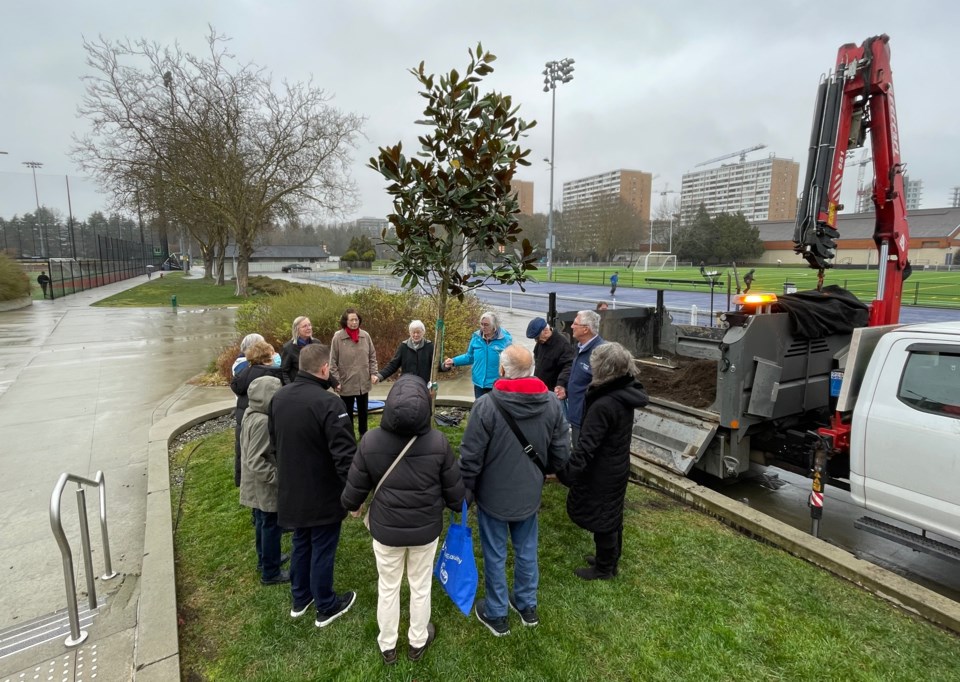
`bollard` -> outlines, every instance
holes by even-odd
[[[174,296],[171,296],[171,302],[172,310],[177,313],[178,302],[177,304],[177,299],[176,295],[172,295]]]

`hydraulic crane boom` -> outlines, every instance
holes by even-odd
[[[873,157],[876,225],[873,237],[880,255],[877,294],[871,305],[869,326],[898,323],[903,281],[910,273],[908,254],[909,232],[906,216],[903,177],[890,59],[889,36],[882,35],[867,39],[861,46],[846,44],[839,49],[835,71],[821,82],[818,91],[804,189],[794,237],[795,251],[803,256],[812,267],[819,270],[819,288],[822,284],[824,269],[832,267],[836,252],[836,212],[841,209],[840,194],[846,154],[849,148],[862,147],[869,130]]]

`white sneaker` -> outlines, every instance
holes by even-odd
[[[299,609],[295,605],[291,610],[289,615],[293,618],[298,618],[304,615],[308,609],[315,601],[311,598],[309,602]]]

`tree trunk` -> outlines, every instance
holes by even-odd
[[[214,257],[212,244],[201,243],[200,248],[201,258],[203,262],[204,274],[204,279],[212,279],[213,275]]]
[[[249,266],[249,260],[253,250],[253,244],[247,240],[237,242],[237,260],[235,278],[236,284],[235,295],[242,297],[247,297]]]
[[[431,379],[430,383],[431,387],[437,385],[437,376],[439,363],[443,361],[444,357],[445,323],[445,314],[448,298],[448,281],[446,275],[442,280],[438,298],[438,305],[435,338],[435,354],[431,369]],[[435,410],[435,402],[439,389],[431,392],[431,416]]]
[[[215,284],[218,286],[224,286],[224,271],[225,249],[225,244],[218,244],[216,248],[215,263],[216,261],[216,279]]]

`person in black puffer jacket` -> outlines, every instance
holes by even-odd
[[[456,458],[446,436],[431,427],[431,402],[426,383],[414,374],[404,374],[392,387],[386,399],[381,425],[362,436],[340,500],[348,511],[358,510],[383,477],[383,482],[370,504],[370,528],[379,576],[378,617],[379,631],[378,642],[384,662],[395,663],[399,621],[399,595],[405,562],[411,595],[408,657],[416,661],[433,639],[435,631],[430,623],[432,571],[439,536],[442,530],[444,506],[459,512],[465,496],[465,490]],[[384,474],[414,436],[415,441],[385,479]]]
[[[620,344],[608,342],[596,348],[591,357],[593,379],[586,394],[584,415],[579,439],[567,467],[558,472],[559,480],[570,487],[567,499],[567,513],[575,524],[594,534],[596,557],[587,557],[588,567],[575,569],[574,573],[585,580],[610,579],[617,575],[619,559],[622,551],[623,509],[630,471],[630,448],[635,410],[648,404],[648,395],[637,379],[638,373],[632,355]]]
[[[271,376],[281,379],[279,364],[279,358],[270,344],[264,341],[260,340],[255,342],[246,350],[245,355],[248,365],[234,376],[230,385],[237,398],[235,413],[236,422],[234,476],[235,486],[239,487],[241,482],[241,452],[239,435],[241,430],[243,417],[248,406],[248,388],[253,381],[264,376]]]

